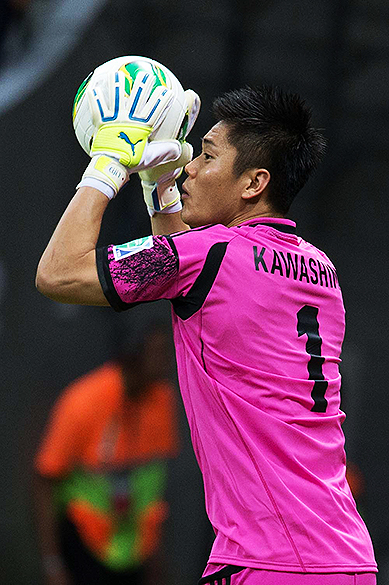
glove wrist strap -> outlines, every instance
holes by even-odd
[[[158,184],[155,182],[141,181],[145,200],[148,210],[150,216],[153,216],[155,212],[162,213],[173,213],[181,210],[182,206],[180,198],[180,193],[175,182],[173,183],[169,182],[169,183]]]
[[[89,177],[86,177],[79,182],[76,189],[83,187],[91,187],[96,189],[103,193],[110,201],[116,196],[116,192],[112,187],[98,179]]]
[[[89,186],[96,188],[106,195],[110,200],[114,197],[120,189],[128,180],[128,171],[119,161],[108,156],[102,155],[93,157],[85,170],[80,183],[76,187]]]

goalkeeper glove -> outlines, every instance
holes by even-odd
[[[108,83],[109,90],[108,105],[100,89],[98,79],[93,87],[88,88],[87,92],[93,123],[97,130],[93,140],[90,153],[92,158],[77,188],[88,185],[99,189],[110,199],[116,195],[118,191],[128,180],[130,174],[159,164],[173,161],[179,158],[182,152],[181,144],[176,140],[148,142],[148,137],[162,122],[172,102],[173,93],[164,87],[158,87],[153,91],[154,80],[150,74],[138,73],[129,96],[125,90],[125,78],[122,71],[109,74]]]
[[[182,151],[180,157],[164,164],[159,165],[144,171],[139,171],[145,202],[150,216],[154,216],[155,212],[166,213],[171,213],[180,211],[182,207],[179,190],[176,184],[176,180],[182,172],[184,166],[192,159],[193,153],[193,147],[185,141],[197,118],[201,104],[199,96],[192,90],[186,90],[185,95],[187,107],[182,127]]]

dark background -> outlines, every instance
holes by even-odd
[[[59,305],[39,295],[33,285],[38,260],[89,159],[74,138],[71,122],[71,105],[78,85],[94,67],[111,58],[126,54],[150,56],[172,69],[185,88],[193,88],[202,97],[202,111],[190,138],[197,152],[201,137],[211,126],[211,100],[222,91],[248,84],[272,83],[300,93],[313,108],[315,124],[324,130],[330,144],[325,162],[294,203],[289,216],[298,222],[299,234],[325,250],[334,261],[344,293],[348,322],[343,355],[343,407],[348,415],[345,425],[347,457],[361,469],[366,489],[358,504],[371,532],[381,570],[379,585],[389,584],[387,565],[389,559],[388,386],[388,229],[388,159],[389,5],[387,0],[283,0],[257,1],[89,0],[82,3],[71,0],[31,0],[23,18],[10,22],[9,32],[2,32],[2,68],[0,72],[0,337],[2,396],[1,428],[0,537],[0,580],[3,585],[28,585],[40,582],[31,499],[32,461],[50,406],[66,384],[111,356],[119,328],[133,329],[156,311],[169,318],[169,306],[163,302],[119,316],[109,309]],[[204,513],[201,481],[189,442],[187,426],[180,406],[183,446],[181,455],[172,465],[169,492],[172,513],[168,525],[166,547],[171,568],[171,585],[194,585],[205,563],[212,538]],[[148,218],[143,206],[136,176],[107,210],[100,243],[123,242],[149,233]]]

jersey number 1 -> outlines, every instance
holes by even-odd
[[[318,308],[309,305],[305,305],[298,311],[297,316],[298,320],[297,325],[298,336],[307,335],[306,350],[311,357],[308,363],[309,380],[315,380],[311,395],[314,402],[314,404],[310,411],[317,412],[325,412],[328,404],[325,395],[328,383],[324,378],[322,367],[324,359],[321,354],[322,340],[319,334],[318,312]]]

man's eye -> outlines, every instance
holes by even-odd
[[[206,159],[204,160],[208,160],[212,158],[211,155],[207,154],[209,153],[203,152],[203,157]]]

